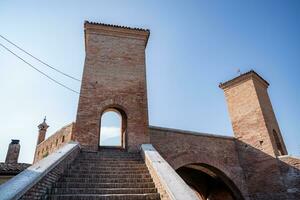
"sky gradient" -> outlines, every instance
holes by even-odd
[[[270,83],[269,93],[289,154],[300,156],[300,133],[299,129],[300,119],[300,58],[300,2],[295,0],[254,0],[250,1],[232,0],[158,1],[122,0],[98,1],[31,1],[1,0],[0,5],[0,34],[6,37],[44,61],[76,77],[81,78],[85,57],[83,24],[85,20],[151,29],[151,33],[146,52],[149,122],[152,125],[190,130],[223,135],[233,135],[223,91],[217,87],[219,83],[237,76],[237,68],[244,72],[253,69]],[[47,137],[63,126],[75,120],[79,96],[51,82],[0,47],[0,85],[1,89],[0,108],[0,161],[4,161],[8,145],[11,139],[20,139],[21,149],[19,162],[32,162],[38,131],[37,127],[46,114],[49,127]],[[17,50],[0,38],[0,42],[10,48],[40,69],[78,91],[81,84],[65,78],[39,64]]]

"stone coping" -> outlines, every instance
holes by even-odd
[[[187,185],[184,181],[159,153],[151,144],[141,144],[141,152],[147,166],[151,175],[155,179],[159,179],[154,181],[162,187],[158,189],[161,194],[162,190],[166,193],[167,197],[162,199],[177,200],[198,200],[198,198],[194,191]],[[156,182],[159,181],[159,183]]]
[[[80,147],[78,142],[71,141],[63,146],[59,149],[43,159],[39,161],[8,181],[1,185],[0,184],[0,188],[1,200],[7,200],[18,199],[21,197],[39,181],[50,171],[75,150]]]
[[[204,133],[193,131],[182,130],[180,129],[169,128],[154,126],[149,126],[150,129],[158,130],[162,131],[171,132],[178,134],[186,134],[198,136],[211,137],[215,138],[224,139],[234,140],[235,138],[236,137],[228,136],[218,135],[214,134]]]

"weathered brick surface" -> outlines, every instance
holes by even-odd
[[[237,140],[236,144],[241,165],[243,167],[249,193],[253,199],[283,199],[286,192],[281,176],[278,161],[276,157],[279,153],[273,133],[273,129],[278,133],[277,137],[281,140],[280,142],[283,148],[283,153],[287,153],[280,133],[280,132],[272,107],[267,91],[268,83],[255,73],[251,71],[221,86],[224,90],[232,123],[234,133]]]
[[[20,150],[20,147],[19,140],[11,140],[13,141],[9,144],[6,157],[5,162],[6,163],[18,163],[18,159]]]
[[[76,124],[72,123],[68,125],[67,125],[62,128],[45,140],[36,146],[36,149],[34,159],[34,163],[42,159],[48,155],[52,153],[58,149],[63,145],[67,143],[71,140],[72,133],[74,132],[75,125]]]
[[[290,156],[283,156],[279,157],[280,162],[280,167],[284,183],[287,189],[286,191],[288,196],[288,199],[300,199],[300,159]]]
[[[76,122],[76,131],[73,135],[73,139],[79,142],[85,148],[93,150],[97,150],[99,145],[99,134],[101,114],[108,108],[116,108],[123,111],[127,120],[127,125],[125,139],[126,148],[130,151],[137,151],[140,145],[144,143],[149,143],[147,102],[146,89],[145,52],[146,43],[148,38],[149,32],[144,30],[136,30],[110,26],[85,23],[86,51],[86,56]]]
[[[44,198],[46,193],[51,189],[53,183],[54,183],[59,179],[66,169],[70,168],[71,165],[74,160],[77,156],[80,151],[79,145],[76,149],[72,152],[63,160],[56,166],[50,171],[37,183],[28,191],[23,195],[21,199],[24,200],[40,199]]]
[[[130,151],[138,151],[140,145],[144,143],[151,143],[171,165],[175,169],[192,164],[204,164],[213,168],[217,169],[225,175],[241,193],[245,199],[262,200],[299,199],[299,160],[288,157],[277,157],[288,154],[267,92],[268,83],[252,70],[219,86],[224,90],[235,138],[193,133],[189,132],[162,128],[148,127],[148,121],[145,58],[145,49],[150,31],[99,24],[85,23],[85,34],[86,56],[76,122],[76,129],[65,139],[65,143],[71,139],[79,142],[85,150],[99,150],[101,116],[104,111],[111,108],[116,109],[122,114],[122,131],[126,149]],[[56,140],[51,137],[39,145],[36,153],[51,149],[50,153],[57,148],[50,145]],[[163,190],[158,183],[158,188],[163,195]],[[41,159],[42,154],[36,156],[36,160]],[[61,136],[62,132],[56,135]]]
[[[163,157],[175,170],[186,165],[199,163],[204,163],[212,166],[223,172],[229,179],[233,181],[236,187],[242,192],[243,196],[247,199],[247,187],[244,179],[244,175],[239,163],[239,159],[236,150],[235,142],[234,138],[209,135],[171,129],[167,129],[154,127],[150,127],[150,141]]]

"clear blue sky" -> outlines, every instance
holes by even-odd
[[[0,33],[48,63],[81,79],[85,55],[83,28],[84,20],[147,28],[152,31],[147,48],[147,81],[150,124],[160,126],[177,128],[224,135],[233,135],[232,129],[223,92],[218,86],[219,82],[225,81],[237,75],[238,67],[243,72],[254,69],[270,82],[269,92],[281,130],[290,154],[300,156],[300,56],[300,2],[289,0],[284,1],[278,0],[243,0],[169,1],[120,1],[113,0],[101,1],[29,1],[1,0],[0,5]],[[78,96],[52,83],[1,48],[0,49],[0,85],[1,89],[0,108],[0,161],[4,161],[9,139],[20,139],[21,147],[20,162],[32,162],[37,135],[37,126],[47,114],[49,127],[49,134],[75,119],[78,101]],[[51,75],[64,82],[79,91],[80,84],[66,79],[52,72],[25,56],[23,57]],[[11,47],[0,38],[0,42]]]

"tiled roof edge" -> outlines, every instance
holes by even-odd
[[[268,87],[269,85],[269,83],[257,73],[253,70],[251,70],[238,76],[230,80],[223,83],[221,83],[220,82],[219,87],[223,89],[224,88],[231,84],[231,83],[235,83],[233,82],[237,81],[237,79],[241,79],[251,74],[253,74],[260,78],[263,82],[265,82]]]
[[[95,22],[91,22],[86,20],[85,22],[84,20],[84,24],[99,25],[110,27],[113,27],[118,28],[131,30],[140,31],[150,32],[150,30],[148,29],[138,28],[134,27],[130,27],[117,25],[102,23]]]

